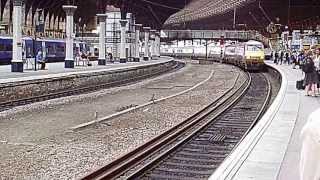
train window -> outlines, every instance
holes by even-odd
[[[8,44],[7,46],[6,44],[6,51],[12,51],[12,44]]]
[[[235,53],[235,47],[227,47],[226,50],[227,53]]]
[[[46,48],[47,54],[55,54],[54,45],[50,43],[51,44],[48,44]]]
[[[31,47],[27,47],[26,50],[26,54],[28,57],[32,55]]]
[[[4,44],[0,44],[0,51],[6,51],[6,46]]]
[[[64,53],[65,50],[63,49],[65,49],[63,45],[59,44],[56,46],[56,51],[60,53]]]
[[[257,45],[259,44],[255,45],[247,45],[246,50],[249,51],[259,51],[263,50],[263,46],[261,45]]]

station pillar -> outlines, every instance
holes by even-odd
[[[149,27],[143,27],[144,33],[145,31],[145,35],[144,50],[144,59],[145,61],[149,60],[149,38],[150,34],[148,33],[150,33],[150,29],[152,28]]]
[[[22,51],[22,8],[23,0],[14,0],[13,3],[13,46],[12,44],[13,49],[12,56],[11,67],[11,71],[14,72],[23,72],[23,68]]]
[[[156,44],[155,51],[156,49],[156,56],[159,57],[160,57],[160,48],[161,44],[160,40],[161,42],[160,37],[160,32],[156,32],[155,40]]]
[[[140,32],[142,25],[140,24],[135,24],[136,29],[134,30],[136,30],[135,33],[136,31],[135,38],[135,55],[134,62],[139,62],[140,60],[140,49],[139,42],[140,36]]]
[[[106,65],[106,45],[105,41],[106,31],[106,21],[107,15],[105,14],[97,14],[97,15],[99,22],[100,29],[99,32],[99,52],[98,65]]]
[[[125,63],[127,62],[126,51],[126,26],[128,22],[127,20],[122,20],[124,19],[120,20],[121,29],[119,30],[121,30],[120,45],[120,63]]]
[[[154,59],[155,55],[156,57],[155,50],[155,42],[156,30],[151,30],[150,33],[150,37],[151,51],[150,58],[153,59]]]
[[[74,68],[74,55],[73,51],[74,33],[73,31],[74,27],[74,12],[76,11],[77,7],[78,6],[65,5],[64,4],[63,9],[66,13],[66,51],[65,64],[65,68]]]

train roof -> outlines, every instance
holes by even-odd
[[[40,38],[36,40],[38,41],[53,42],[59,42],[64,43],[65,41],[65,39],[44,39],[42,38],[40,39]],[[12,40],[12,36],[0,36],[0,39],[3,39]],[[33,40],[33,37],[27,36],[21,38],[24,40]],[[86,44],[85,42],[77,40],[73,41],[76,43],[82,44]]]
[[[6,36],[0,36],[0,39],[12,39],[12,37]]]

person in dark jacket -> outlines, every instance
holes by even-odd
[[[278,60],[279,56],[278,52],[276,50],[274,57],[275,55],[274,59],[274,63],[277,64],[278,64]]]
[[[280,63],[282,66],[284,55],[284,54],[283,50],[281,50],[280,55]]]
[[[313,95],[311,96],[316,96],[315,93],[317,88],[317,84],[319,83],[318,75],[315,67],[314,62],[312,58],[312,52],[308,50],[307,55],[305,59],[305,62],[302,69],[305,73],[305,76],[304,83],[306,87],[305,89],[306,91],[306,95],[308,96]]]
[[[289,66],[290,62],[289,53],[288,50],[285,54],[285,64],[286,62]]]

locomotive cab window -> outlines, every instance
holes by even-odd
[[[263,50],[263,46],[261,45],[247,45],[246,48],[247,51],[259,51]]]

